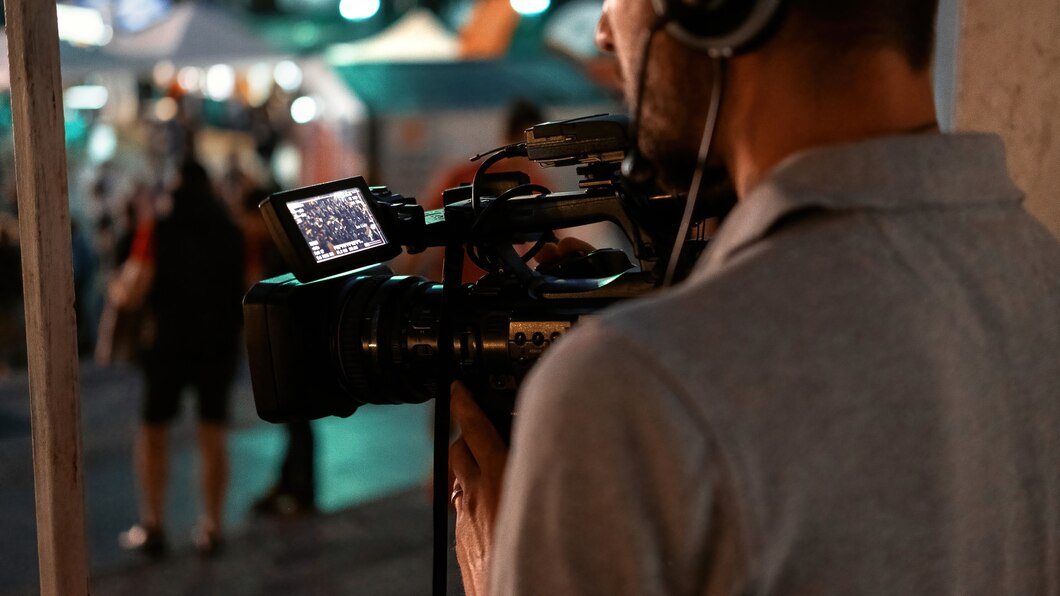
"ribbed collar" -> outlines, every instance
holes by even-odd
[[[961,205],[966,206],[1021,202],[1023,195],[1009,177],[1002,140],[994,134],[962,133],[958,134],[924,134],[883,137],[856,143],[822,147],[800,152],[785,159],[735,207],[722,226],[704,258],[696,267],[699,272],[715,270],[744,248],[764,237],[779,220],[796,212],[809,209],[880,211],[927,209]]]

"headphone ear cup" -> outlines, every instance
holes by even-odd
[[[689,45],[706,51],[712,55],[731,56],[750,50],[764,42],[777,26],[786,3],[785,0],[653,0],[653,4],[658,15],[666,21],[666,30],[676,38]]]

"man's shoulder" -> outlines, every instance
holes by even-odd
[[[672,393],[683,393],[685,385],[697,383],[689,373],[725,363],[732,368],[755,363],[767,343],[764,337],[757,341],[747,333],[778,313],[754,297],[766,290],[766,284],[777,289],[779,281],[770,277],[768,263],[750,263],[717,277],[689,281],[679,286],[620,303],[583,319],[553,347],[532,373],[537,387],[552,391],[559,387],[577,393],[580,401],[599,399],[613,406],[616,399],[638,398],[620,390],[636,384],[653,383]],[[777,328],[766,323],[765,328]]]
[[[733,340],[757,343],[756,329],[769,329],[774,334],[784,330],[780,327],[793,321],[793,309],[799,309],[802,303],[823,300],[820,294],[835,291],[836,272],[845,268],[850,260],[858,258],[848,240],[857,234],[851,231],[849,222],[841,222],[825,213],[812,216],[816,221],[803,221],[798,232],[776,234],[742,251],[738,259],[716,270],[706,270],[701,263],[689,278],[677,286],[617,305],[605,312],[598,322],[600,329],[595,332],[616,335],[647,352],[668,355],[675,351],[700,350],[706,353],[724,352],[730,357],[739,357],[729,349]]]
[[[812,333],[843,323],[865,323],[862,308],[876,301],[892,301],[887,292],[901,292],[907,286],[896,278],[908,274],[900,268],[875,267],[876,262],[890,258],[867,246],[855,220],[859,215],[820,212],[805,216],[788,229],[779,230],[741,250],[737,257],[715,269],[699,266],[689,279],[674,287],[617,304],[578,326],[543,363],[548,368],[620,362],[622,366],[636,370],[656,369],[680,384],[693,385],[696,393],[704,394],[704,384],[738,376],[752,376],[764,363],[790,356],[794,345],[806,342]],[[881,293],[881,279],[893,287]]]

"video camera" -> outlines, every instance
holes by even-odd
[[[274,194],[260,204],[270,233],[293,273],[261,281],[249,291],[243,305],[253,389],[259,417],[272,422],[350,415],[362,404],[420,403],[437,396],[441,379],[458,378],[465,382],[504,438],[509,434],[516,389],[535,361],[579,320],[619,300],[641,296],[659,287],[675,240],[684,198],[626,188],[619,171],[629,145],[626,117],[596,116],[537,125],[527,130],[526,142],[497,149],[483,161],[472,183],[445,191],[444,208],[425,212],[416,202],[356,177]],[[634,266],[623,252],[608,248],[532,269],[530,261],[544,243],[554,239],[552,231],[604,221],[616,224],[630,241],[639,266]],[[581,178],[578,190],[554,193],[533,183],[521,172],[490,173],[492,166],[511,157],[525,157],[545,167],[575,166]],[[400,254],[403,249],[412,254],[430,247],[445,247],[445,283],[395,274],[382,263]],[[487,273],[475,283],[460,284],[464,250]],[[685,243],[680,262],[687,271],[705,243],[694,239]],[[514,246],[531,242],[535,246],[521,255]],[[696,219],[717,215],[705,209]]]

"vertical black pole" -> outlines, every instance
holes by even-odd
[[[439,378],[439,383],[436,404],[434,436],[433,535],[434,539],[433,562],[433,595],[438,596],[446,596],[448,572],[447,573],[448,551],[450,542],[448,532],[449,507],[448,482],[448,457],[450,416],[449,412],[450,396],[449,389],[450,375],[442,374]]]
[[[456,356],[454,352],[455,318],[459,311],[460,292],[464,258],[462,244],[446,246],[444,255],[442,304],[440,310],[438,355],[439,363],[439,381],[437,390],[434,435],[433,535],[434,539],[433,566],[433,595],[446,596],[448,576],[447,567],[450,541],[449,533],[448,456],[450,425],[450,385],[454,378]]]

